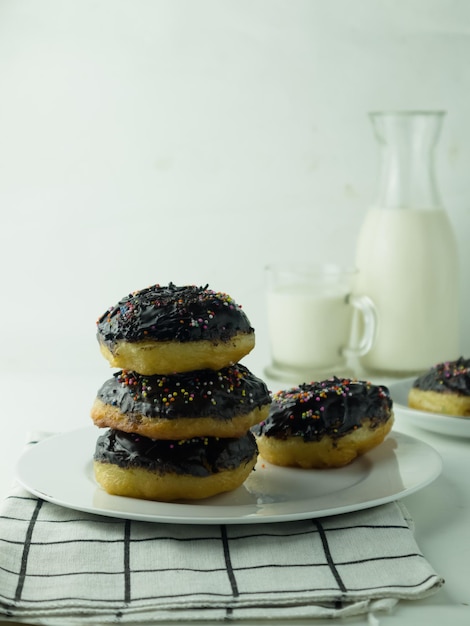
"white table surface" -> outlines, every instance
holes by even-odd
[[[417,601],[401,601],[391,614],[380,613],[370,618],[364,617],[337,621],[342,624],[367,624],[385,626],[436,626],[445,623],[453,626],[470,625],[470,440],[435,434],[407,425],[405,416],[396,411],[395,429],[425,441],[436,449],[443,459],[443,472],[432,484],[403,499],[415,522],[417,542],[429,562],[446,581],[442,589],[429,598]],[[91,424],[89,411],[97,390],[111,373],[106,369],[71,375],[66,372],[59,374],[2,374],[0,388],[2,401],[1,420],[4,435],[0,465],[0,498],[7,494],[14,476],[16,462],[21,453],[27,433],[33,430],[60,431],[70,430]],[[315,620],[314,624],[331,626],[336,620]],[[285,387],[264,377],[272,390]],[[259,376],[263,371],[250,362],[246,364]],[[295,620],[295,626],[313,625],[311,621]],[[262,624],[262,622],[243,622],[244,626]],[[0,621],[0,625],[13,623]]]

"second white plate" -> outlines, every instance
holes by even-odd
[[[410,494],[429,484],[440,474],[442,467],[440,456],[432,447],[404,434],[392,432],[382,444],[344,468],[325,470],[307,470],[277,467],[259,459],[255,470],[242,486],[232,492],[201,501],[174,503],[154,502],[110,495],[97,485],[93,473],[92,458],[99,430],[91,427],[56,435],[33,446],[22,455],[17,466],[17,479],[28,491],[41,498],[64,507],[107,516],[145,521],[196,524],[245,524],[286,521],[327,516],[368,508],[394,500]]]
[[[410,378],[387,385],[394,403],[394,410],[405,416],[407,422],[414,426],[433,432],[460,437],[470,438],[470,419],[461,417],[422,411],[408,407],[408,394],[415,378]]]

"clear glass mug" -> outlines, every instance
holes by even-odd
[[[266,267],[267,279],[267,311],[269,342],[272,361],[265,373],[273,379],[291,380],[299,383],[346,373],[348,357],[365,355],[372,347],[376,333],[377,321],[374,304],[367,296],[351,295],[358,270],[330,264],[318,266],[280,267],[270,266]],[[354,328],[355,312],[361,317],[361,334],[358,338]]]

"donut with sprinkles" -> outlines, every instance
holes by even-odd
[[[293,388],[279,391],[274,394],[268,417],[251,429],[256,438],[260,454],[265,460],[276,465],[306,468],[324,468],[344,466],[383,442],[393,425],[393,404],[387,387],[353,379],[342,379],[334,377],[327,380],[302,384]]]
[[[154,285],[127,295],[100,316],[97,322],[97,338],[103,355],[112,367],[136,372],[144,375],[177,373],[203,369],[217,370],[238,362],[254,348],[255,334],[248,318],[240,306],[226,293],[213,291],[206,286],[177,286],[172,283],[166,286]]]
[[[412,408],[431,413],[437,413],[465,418],[470,418],[470,360],[460,356],[457,360],[443,362],[435,365],[414,380],[408,395],[408,405]]]
[[[91,411],[92,420],[98,427],[107,427],[160,439],[184,439],[201,436],[222,437],[241,437],[254,425],[267,417],[271,401],[270,393],[265,383],[240,363],[217,371],[208,369],[178,374],[145,376],[129,371],[119,371],[100,388]]]

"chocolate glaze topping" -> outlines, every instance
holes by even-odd
[[[125,433],[111,428],[98,438],[94,457],[96,461],[112,463],[122,468],[136,467],[163,474],[169,473],[190,475],[198,477],[205,477],[224,470],[235,469],[243,463],[248,463],[257,452],[257,445],[251,432],[240,438],[195,438],[184,440],[155,440],[132,433]]]
[[[413,387],[418,388],[424,391],[434,391],[446,393],[456,393],[466,395],[470,395],[470,359],[465,359],[461,357],[455,361],[439,363],[417,378],[413,383]]]
[[[217,341],[227,341],[239,333],[249,334],[254,332],[246,315],[230,296],[224,293],[212,291],[206,287],[190,286],[176,286],[171,282],[168,286],[155,285],[132,293],[122,299],[99,318],[97,323],[98,339],[111,347],[118,341],[136,342],[148,339],[160,341],[171,341],[186,342],[202,340]]]
[[[293,436],[302,437],[304,441],[319,441],[324,436],[339,438],[362,426],[364,420],[371,420],[371,428],[386,422],[391,416],[392,401],[387,387],[373,385],[368,382],[334,377],[320,382],[304,383],[297,387],[275,393],[268,418],[251,429],[255,434],[282,439]]]
[[[256,408],[269,404],[271,400],[269,392],[264,382],[255,376],[244,366],[239,364],[216,371],[208,369],[165,376],[161,375],[146,376],[128,371],[120,371],[114,374],[112,378],[105,382],[98,392],[97,397],[106,404],[117,407],[122,414],[170,419],[185,417],[195,418],[208,416],[223,420],[229,420],[235,416],[247,414]]]

